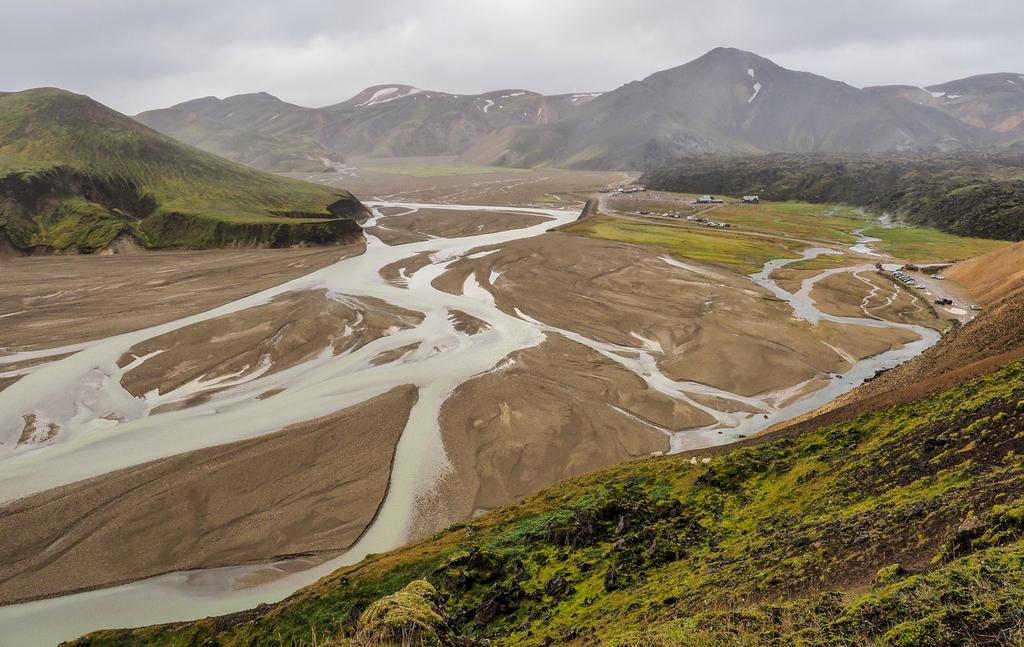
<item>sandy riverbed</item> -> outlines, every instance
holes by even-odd
[[[817,310],[790,294],[788,300],[746,277],[712,267],[679,263],[656,249],[544,232],[549,225],[572,220],[575,212],[489,212],[480,207],[449,208],[427,238],[396,246],[372,240],[368,252],[205,316],[118,337],[32,372],[18,391],[49,385],[49,375],[75,381],[75,391],[54,390],[50,400],[16,400],[12,391],[1,406],[58,425],[57,445],[48,437],[7,456],[8,478],[0,481],[11,511],[26,501],[56,502],[97,520],[95,487],[130,488],[144,465],[179,467],[236,450],[254,458],[223,468],[253,471],[287,453],[316,451],[309,446],[273,440],[290,428],[312,443],[329,432],[323,462],[280,462],[311,475],[346,464],[348,478],[370,475],[363,491],[357,483],[338,484],[332,496],[274,496],[272,487],[233,506],[208,480],[183,488],[193,496],[150,508],[128,495],[110,519],[138,518],[154,527],[175,509],[216,510],[209,532],[196,532],[195,562],[168,550],[162,562],[142,550],[120,570],[98,549],[60,551],[42,568],[48,545],[75,532],[41,514],[22,516],[30,530],[12,552],[22,571],[11,573],[9,599],[113,582],[164,570],[270,559],[292,551],[337,551],[368,526],[367,510],[380,504],[381,465],[394,463],[377,519],[342,561],[390,548],[466,515],[520,498],[548,483],[614,462],[696,444],[716,444],[787,415],[792,407],[848,389],[875,364],[858,360],[916,343],[920,336],[905,325],[815,315],[813,321],[793,315]],[[81,526],[83,546],[113,546],[121,535],[147,542],[147,535],[111,521],[107,534]],[[404,217],[403,228],[420,236],[428,223],[415,205],[394,205],[371,228]],[[251,540],[232,543],[218,532],[217,518],[260,529]],[[304,574],[237,598],[238,605],[285,594]],[[298,515],[323,516],[363,492],[366,501],[321,527]],[[342,424],[332,416],[366,416],[375,409],[392,417],[378,427]],[[176,588],[174,615],[139,618],[147,622],[187,615],[187,594]],[[138,402],[148,392],[173,393],[191,385],[175,402]],[[92,419],[78,419],[61,397],[89,403]],[[72,583],[58,575],[62,563],[83,573]],[[93,597],[65,599],[78,608],[95,608]],[[312,418],[334,420],[327,428],[306,422]],[[304,493],[312,486],[298,479],[294,486]],[[848,373],[849,385],[832,377]],[[106,479],[114,469],[124,480]]]

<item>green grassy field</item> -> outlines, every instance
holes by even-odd
[[[790,265],[786,266],[786,270],[822,270],[845,266],[863,264],[864,260],[841,254],[827,254],[813,258],[799,261]]]
[[[734,237],[748,232],[801,240],[814,244],[849,246],[857,240],[856,231],[863,230],[866,235],[882,239],[874,246],[898,259],[914,262],[956,261],[987,253],[1011,244],[1005,241],[962,237],[937,230],[917,227],[881,227],[875,218],[855,208],[793,201],[785,202],[764,202],[755,205],[727,203],[696,214],[733,225],[731,232],[710,231],[699,239],[690,234],[666,233],[658,228],[658,236],[640,236],[635,226],[627,232],[617,232],[604,223],[589,233],[583,228],[573,230],[588,235],[631,242],[669,246],[675,244],[668,238],[681,238],[676,250],[681,256],[749,270],[750,262],[760,256],[729,241],[715,243],[707,238],[722,235]],[[657,192],[638,197],[624,196],[608,202],[615,209],[629,214],[642,210],[660,212],[691,209],[692,195]],[[823,257],[803,264],[804,269],[830,267],[845,261],[834,257]],[[698,258],[699,251],[693,248],[698,244],[707,244],[705,258]],[[756,247],[768,250],[765,243],[751,243]],[[796,247],[781,241],[779,246]]]
[[[697,645],[933,646],[1019,644],[1024,635],[1024,466],[1018,456],[1024,449],[1024,364],[1019,363],[911,404],[888,408],[791,437],[711,456],[707,462],[670,456],[622,465],[555,486],[523,502],[491,512],[421,542],[334,573],[271,610],[257,612],[235,624],[204,620],[158,628],[92,634],[83,644],[92,647],[202,645],[261,647],[313,644],[366,647],[401,629],[425,644],[457,644],[456,636],[502,645],[597,644],[623,647]]]
[[[873,245],[896,258],[914,262],[936,262],[961,260],[990,252],[1013,244],[1007,241],[961,237],[933,229],[914,227],[873,227],[864,231],[866,235],[882,239]]]
[[[565,229],[571,233],[620,242],[657,246],[680,258],[720,265],[741,273],[752,273],[760,270],[766,261],[777,258],[793,258],[800,256],[792,251],[800,246],[776,239],[762,238],[720,231],[711,231],[701,228],[601,217],[581,222]]]
[[[857,239],[853,232],[877,221],[865,217],[852,209],[795,202],[765,203],[752,205],[736,204],[725,204],[713,210],[706,216],[748,230],[825,242],[852,243]]]
[[[709,209],[693,204],[697,196],[662,192],[649,192],[645,194],[634,194],[613,198],[608,201],[609,207],[628,213],[647,211],[659,212],[674,211],[687,215],[695,211],[707,218],[728,223],[742,230],[829,243],[851,243],[856,240],[854,231],[877,223],[877,219],[871,217],[854,208],[798,202],[762,202],[758,204],[742,204],[732,201]]]

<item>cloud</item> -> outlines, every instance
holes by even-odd
[[[628,4],[617,0],[310,0],[227,2],[212,0],[37,0],[6,8],[0,31],[0,60],[5,60],[4,91],[49,84],[88,94],[128,114],[197,97],[264,90],[298,104],[318,106],[342,101],[370,84],[401,82],[431,89],[468,93],[517,86],[548,93],[607,89],[687,61],[718,45],[735,46],[764,55],[787,67],[810,71],[861,86],[894,83],[928,84],[991,71],[1024,71],[1024,48],[1019,47],[1018,25],[1024,24],[1024,4],[1018,1],[876,0],[823,2],[802,0],[637,0]]]

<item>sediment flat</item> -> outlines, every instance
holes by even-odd
[[[311,554],[323,560],[349,547],[372,520],[387,488],[394,449],[417,396],[414,387],[401,387],[333,415],[292,426],[268,436],[173,456],[29,496],[0,509],[0,604],[117,584],[171,571],[268,561],[284,555]]]
[[[151,251],[119,256],[53,256],[0,258],[0,272],[5,277],[0,287],[0,350],[9,352],[72,344],[137,330],[206,310],[323,268],[343,258],[363,253],[363,242],[337,246],[279,249],[243,249],[196,251]]]

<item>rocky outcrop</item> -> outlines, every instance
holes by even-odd
[[[354,220],[343,218],[313,222],[288,222],[280,220],[265,222],[231,222],[214,220],[181,213],[169,213],[142,222],[140,227],[150,247],[173,248],[197,248],[250,247],[281,248],[307,244],[312,245],[336,244],[354,240],[361,236],[362,229]]]

